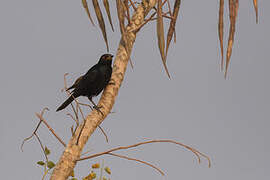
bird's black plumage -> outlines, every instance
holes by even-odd
[[[72,95],[55,111],[59,111],[65,108],[76,98],[80,96],[85,96],[89,98],[91,101],[92,97],[96,96],[101,93],[102,90],[106,87],[110,80],[112,72],[112,66],[111,68],[112,63],[112,59],[113,55],[109,54],[105,54],[101,56],[101,57],[97,64],[96,64],[91,68],[90,68],[86,74],[78,78],[72,86],[67,89],[68,90],[73,89],[72,91]]]

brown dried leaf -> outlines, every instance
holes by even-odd
[[[256,15],[256,23],[258,23],[258,7],[257,0],[253,0],[254,7]]]
[[[128,0],[124,0],[125,10],[127,12],[127,16],[128,24],[132,23],[131,22],[130,15],[130,10]]]
[[[124,5],[122,0],[116,0],[117,9],[117,13],[120,27],[121,35],[122,33],[123,46],[124,46],[127,53],[129,53],[129,49],[128,44],[129,46],[128,40],[126,35],[125,22],[125,5]],[[133,64],[130,58],[129,60],[132,68],[133,70]]]
[[[123,0],[116,0],[117,9],[117,13],[120,27],[121,34],[123,34],[125,31],[125,26],[124,22],[125,18],[124,20],[125,16],[124,7],[122,1]]]
[[[89,10],[88,5],[86,0],[82,0],[83,7],[84,7],[91,22],[94,27],[94,23]]]
[[[219,15],[218,29],[219,35],[220,46],[221,52],[221,69],[223,72],[224,64],[224,51],[223,42],[224,26],[224,0],[220,0]]]
[[[171,43],[172,37],[175,31],[176,20],[177,20],[178,15],[180,7],[181,1],[182,0],[175,0],[173,13],[172,15],[173,19],[171,19],[169,29],[167,35],[166,51],[166,58],[167,56],[167,55],[170,43]]]
[[[165,46],[164,33],[164,29],[162,13],[162,0],[158,0],[157,15],[157,34],[159,50],[161,55],[162,61],[166,72],[169,78],[170,78],[170,75],[168,69],[166,65],[166,58],[164,50]]]
[[[107,39],[106,29],[102,13],[99,5],[98,0],[92,0],[93,5],[95,10],[96,15],[98,20],[99,26],[102,32],[104,40],[106,44],[107,50],[109,52],[108,40]]]
[[[114,30],[112,20],[111,18],[110,7],[108,0],[103,0],[103,2],[107,15],[108,18],[112,29],[113,32]]]
[[[225,73],[225,79],[227,76],[227,74],[230,61],[232,51],[232,47],[234,42],[235,29],[236,21],[238,10],[239,4],[239,0],[229,0],[229,6],[230,22],[230,27],[228,43],[227,48],[226,64]]]

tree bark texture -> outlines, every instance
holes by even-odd
[[[80,131],[83,126],[82,124],[78,127],[74,136],[70,140],[54,169],[50,179],[53,180],[65,180],[69,177],[73,170],[75,166],[77,161],[80,157],[82,151],[90,136],[94,132],[98,125],[102,123],[102,122],[111,111],[113,106],[120,87],[123,80],[126,69],[135,40],[137,31],[144,21],[145,17],[156,4],[157,0],[142,0],[142,3],[138,5],[131,19],[131,24],[127,25],[126,30],[125,37],[128,41],[124,43],[124,39],[122,35],[117,52],[114,62],[112,75],[111,80],[112,83],[107,86],[104,91],[102,95],[98,104],[99,107],[102,106],[101,110],[103,113],[103,115],[99,112],[95,110],[90,113],[86,118],[86,122],[79,139],[78,145],[76,144],[78,137]],[[127,42],[126,46],[123,45]]]

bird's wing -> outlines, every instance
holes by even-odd
[[[97,68],[91,68],[84,76],[83,78],[85,82],[86,80],[88,84],[89,83],[95,82],[99,74],[99,72]]]
[[[99,73],[98,69],[94,66],[82,77],[82,78],[79,82],[76,88],[81,89],[83,89],[90,86],[95,83],[96,80],[98,79]]]
[[[67,89],[68,90],[75,88],[76,88],[80,81],[82,80],[83,76],[81,76],[77,79],[76,80],[72,86]]]

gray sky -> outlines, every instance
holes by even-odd
[[[259,24],[255,25],[255,14],[251,1],[240,1],[240,5],[235,42],[228,80],[224,80],[223,75],[219,70],[220,53],[219,52],[217,26],[218,2],[194,0],[183,2],[177,26],[177,44],[171,45],[168,58],[168,67],[173,78],[169,81],[162,67],[156,42],[155,23],[146,26],[138,35],[131,57],[135,66],[134,71],[129,66],[117,100],[113,109],[116,113],[112,114],[103,122],[102,126],[109,136],[110,144],[106,143],[99,129],[94,133],[85,149],[94,153],[116,146],[136,143],[144,139],[171,139],[179,141],[198,149],[212,158],[212,166],[209,170],[205,158],[199,165],[191,152],[170,144],[158,144],[145,146],[122,153],[127,155],[151,162],[161,168],[166,174],[165,178],[161,177],[156,171],[144,165],[112,157],[106,156],[77,164],[75,175],[86,176],[92,163],[104,161],[112,170],[111,179],[178,179],[192,180],[197,179],[220,180],[235,179],[252,180],[257,179],[264,180],[269,179],[270,165],[269,121],[270,89],[269,80],[270,74],[269,63],[270,2],[266,0],[259,1]],[[2,119],[0,125],[0,170],[2,179],[42,179],[42,169],[35,164],[39,160],[43,160],[42,152],[36,140],[26,142],[23,154],[19,148],[23,138],[31,134],[38,121],[34,114],[44,107],[51,108],[45,117],[58,134],[67,142],[70,137],[70,128],[72,121],[66,116],[67,110],[58,113],[54,111],[67,97],[60,91],[63,86],[63,74],[69,72],[69,85],[77,77],[86,72],[106,50],[99,29],[91,26],[81,5],[81,1],[67,0],[69,1],[37,0],[16,1],[1,0],[0,5],[0,52],[1,110]],[[64,149],[43,125],[39,132],[42,141],[52,150],[51,160],[56,162]],[[108,26],[109,41],[111,53],[115,54],[120,36],[115,10],[113,16],[117,31],[113,34]],[[87,103],[85,98],[80,99]]]

